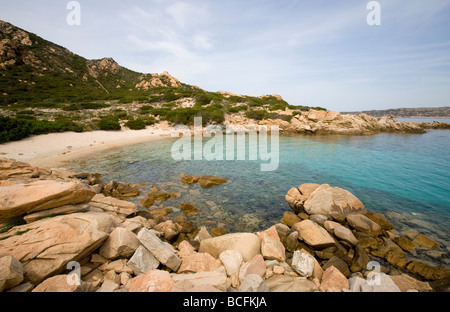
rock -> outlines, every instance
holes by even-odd
[[[394,238],[394,242],[404,250],[409,251],[411,251],[415,249],[415,246],[413,242],[409,239],[406,237],[400,236]]]
[[[349,278],[349,290],[353,292],[361,292],[361,286],[367,284],[367,282],[365,279],[358,276],[354,276],[354,277]]]
[[[331,259],[336,251],[336,247],[332,246],[334,247],[329,247],[322,250],[321,251],[319,250],[314,251],[315,254],[321,259],[327,259],[325,260]]]
[[[401,275],[390,276],[390,278],[396,285],[400,290],[401,292],[405,292],[409,290],[416,290],[420,292],[429,292],[433,291],[433,290],[428,282],[423,282],[416,279],[406,274],[399,274]]]
[[[301,251],[296,250],[293,255],[291,267],[301,276],[305,277],[309,277],[313,275],[313,273],[315,266],[315,259],[307,252],[303,250]]]
[[[110,279],[106,279],[103,283],[102,286],[95,292],[103,292],[110,293],[114,292],[119,289],[119,284]]]
[[[32,167],[29,164],[12,159],[4,158],[0,158],[0,180],[6,180],[12,178],[27,178],[31,177],[36,169]]]
[[[151,252],[141,245],[138,248],[134,254],[127,263],[127,266],[131,268],[136,276],[146,273],[148,271],[155,270],[159,267],[160,263]]]
[[[297,213],[303,211],[303,206],[304,202],[307,198],[301,194],[299,190],[296,188],[291,188],[286,195],[285,198],[291,209]]]
[[[196,239],[194,239],[200,242],[200,243],[204,240],[212,238],[211,234],[208,231],[206,227],[202,227],[197,235]]]
[[[221,227],[217,228],[213,228],[211,231],[211,234],[216,237],[225,235],[227,232],[225,228]]]
[[[265,280],[265,282],[270,292],[314,292],[318,290],[318,288],[315,283],[306,279],[298,277],[294,277],[286,275],[275,275]]]
[[[341,239],[347,242],[353,246],[357,245],[359,241],[358,240],[353,234],[352,231],[338,223],[331,221],[324,221],[324,226],[330,233],[335,235],[336,237]]]
[[[347,278],[350,276],[350,271],[346,263],[341,259],[338,257],[334,256],[328,260],[322,267],[323,270],[325,271],[329,268],[333,266],[334,267],[337,269]]]
[[[289,226],[285,225],[287,224],[277,223],[275,226],[279,237],[282,243],[285,244],[286,242],[287,237],[292,233],[292,231]]]
[[[378,224],[384,229],[389,230],[394,228],[392,224],[387,218],[386,216],[380,213],[377,213],[373,211],[367,211],[364,215],[373,221]]]
[[[381,245],[379,247],[376,251],[372,251],[372,255],[377,256],[375,257],[385,258],[389,252],[394,252],[400,255],[404,255],[405,253],[402,249],[391,240],[389,239],[385,239],[385,242]]]
[[[176,239],[176,238],[179,234],[182,228],[180,225],[170,220],[169,220],[154,226],[154,230],[164,233],[164,238],[169,241],[172,241]]]
[[[261,253],[265,260],[266,259],[273,260],[277,260],[283,262],[286,260],[285,248],[282,243],[279,237],[275,226],[272,227],[260,233],[261,245]]]
[[[290,227],[296,223],[301,222],[302,220],[298,215],[292,212],[288,211],[286,211],[283,216],[281,220],[282,223]]]
[[[320,186],[319,184],[311,183],[306,183],[299,186],[298,189],[301,194],[307,198]]]
[[[195,212],[199,210],[200,209],[195,206],[189,203],[184,203],[180,205],[180,208],[186,215],[191,216],[195,215],[197,213]]]
[[[200,176],[194,175],[187,175],[183,173],[183,174],[180,175],[181,180],[183,183],[190,184],[197,183],[200,178]]]
[[[417,235],[420,233],[416,230],[414,229],[408,229],[404,231],[403,230],[403,234],[407,237],[412,240],[417,237]]]
[[[111,197],[106,197],[101,194],[97,194],[91,199],[90,205],[93,207],[99,208],[107,212],[113,212],[121,216],[128,216],[136,212],[136,205],[133,203]]]
[[[178,246],[179,253],[178,254],[181,259],[184,257],[194,254],[196,250],[194,246],[191,245],[188,241],[184,240]]]
[[[181,259],[169,248],[154,234],[150,231],[146,229],[142,229],[137,236],[138,239],[144,247],[148,250],[163,264],[174,271],[177,271],[181,264]]]
[[[227,275],[231,277],[232,276],[239,273],[240,268],[243,263],[243,259],[242,256],[239,251],[235,250],[227,250],[222,252],[219,256],[219,258],[223,264],[226,270]]]
[[[181,265],[177,272],[180,273],[186,273],[190,272],[190,273],[214,271],[221,267],[222,263],[207,253],[193,253],[183,257]]]
[[[263,279],[260,275],[256,274],[248,274],[238,289],[238,292],[260,292],[258,293],[265,292],[269,292],[269,288],[265,283]]]
[[[338,269],[333,266],[331,266],[325,270],[322,277],[322,281],[320,286],[320,290],[326,292],[330,290],[335,289],[342,291],[344,289],[350,289],[349,282],[345,276]]]
[[[48,277],[63,271],[67,263],[81,259],[99,247],[105,241],[116,224],[116,218],[112,215],[104,213],[78,213],[69,215],[56,217],[39,221],[13,229],[9,232],[12,236],[6,239],[0,241],[0,257],[8,255],[12,256],[18,260],[23,264],[25,280],[29,281],[35,284],[39,283]],[[13,235],[13,231],[22,230],[22,235]]]
[[[400,292],[400,290],[397,286],[389,276],[383,273],[376,273],[376,277],[371,280],[371,282],[367,282],[366,284],[361,285],[361,291],[364,292]]]
[[[152,270],[147,272],[143,275],[133,278],[131,282],[131,286],[128,292],[171,292],[174,286],[175,282],[167,271],[156,270]]]
[[[160,215],[165,216],[171,213],[172,211],[172,209],[170,208],[163,208],[159,209],[154,209],[150,211],[150,213],[152,216],[156,215]]]
[[[431,249],[436,248],[440,245],[426,236],[422,234],[419,234],[414,238],[413,243],[416,244],[419,248],[424,249]]]
[[[22,293],[31,292],[34,288],[35,287],[33,284],[29,283],[26,282],[19,285],[8,290],[7,292],[11,292]]]
[[[239,280],[242,281],[245,279],[247,275],[252,274],[257,274],[262,277],[263,277],[266,271],[266,265],[263,258],[259,253],[258,255],[256,255],[250,260],[244,263],[241,267],[239,273]]]
[[[201,272],[193,274],[173,274],[171,275],[176,284],[179,285],[182,283],[187,283],[188,285],[186,288],[190,290],[193,287],[204,285],[208,285],[212,286],[221,291],[227,291],[227,275],[223,272],[217,271],[212,272]]]
[[[351,214],[346,217],[347,221],[351,227],[357,230],[362,232],[373,236],[377,236],[381,234],[381,230],[382,230],[381,226],[376,223],[367,217],[361,214]]]
[[[309,220],[313,221],[322,226],[324,225],[324,224],[328,219],[329,218],[325,215],[321,214],[314,214],[309,216]]]
[[[336,187],[334,188],[326,184],[324,184],[314,190],[304,204],[305,211],[309,214],[320,214],[329,215],[339,213],[343,213],[366,212],[365,208],[361,201],[350,192]]]
[[[285,272],[285,268],[281,266],[276,265],[273,267],[273,271],[271,271],[275,274],[283,274]],[[267,279],[267,276],[266,277]]]
[[[201,176],[198,181],[199,184],[204,188],[210,188],[210,187],[222,184],[229,182],[227,179],[220,177],[211,176],[205,175],[207,176]]]
[[[450,277],[450,273],[448,269],[443,267],[433,266],[421,261],[413,261],[407,265],[406,270],[411,273],[416,274],[426,280],[430,281],[434,281],[439,280]]]
[[[23,267],[21,263],[13,257],[10,256],[0,257],[0,292],[6,289],[7,290],[12,288],[18,285],[22,282],[24,278],[23,273]]]
[[[85,212],[89,211],[89,205],[85,204],[87,205],[68,205],[56,208],[46,210],[30,214],[24,216],[24,220],[28,223],[31,223],[49,217],[53,217],[59,215],[65,215],[74,213],[78,213]]]
[[[240,252],[244,260],[244,261],[248,261],[254,257],[255,255],[260,254],[261,247],[259,238],[257,235],[249,233],[234,233],[218,237],[207,239],[201,240],[200,245],[199,252],[206,252],[210,254],[215,258],[218,258],[221,252],[228,250],[236,250]]]
[[[35,287],[31,292],[49,292],[53,293],[58,292],[87,292],[90,288],[90,284],[80,281],[80,285],[72,283],[76,285],[69,285],[68,280],[68,275],[57,275],[47,279]]]
[[[326,230],[314,222],[310,220],[304,220],[300,222],[293,225],[292,228],[293,230],[298,232],[301,240],[302,240],[311,247],[321,249],[335,245],[335,241]]]
[[[89,202],[94,197],[95,193],[82,183],[67,182],[47,180],[39,180],[24,184],[16,184],[0,187],[0,220],[20,216],[67,205],[75,205]]]
[[[291,252],[293,252],[296,250],[297,250],[299,234],[297,231],[295,231],[288,235],[288,236],[286,239],[286,249]]]
[[[404,256],[404,255],[396,253],[395,251],[391,251],[386,255],[385,259],[392,265],[398,268],[403,269],[412,261]]]
[[[130,219],[126,219],[120,224],[118,226],[129,230],[132,232],[137,234],[143,227],[148,228],[152,228],[156,225],[152,221],[154,220],[148,220],[140,216],[136,216],[136,217]]]
[[[370,259],[365,250],[359,243],[355,247],[355,254],[353,258],[352,264],[350,268],[351,272],[358,272],[362,270],[366,269],[367,265],[368,264]]]
[[[359,241],[359,242],[363,248],[372,250],[376,250],[378,249],[380,244],[379,243],[376,238],[373,237],[367,234],[365,234],[361,232],[356,232],[355,235]]]
[[[124,228],[118,227],[112,231],[107,239],[100,249],[99,254],[105,258],[112,260],[119,258],[128,258],[132,256],[136,250],[140,245],[140,243],[135,234],[129,230]]]
[[[125,272],[131,274],[133,273],[133,270],[129,267],[127,265],[127,260],[125,259],[120,259],[107,263],[103,264],[99,269],[103,271],[114,271],[114,272],[119,274]]]

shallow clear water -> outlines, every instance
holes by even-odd
[[[268,161],[174,161],[171,156],[171,148],[175,140],[171,139],[163,141],[127,147],[104,153],[70,164],[69,169],[78,172],[101,172],[105,181],[115,180],[127,183],[149,183],[171,192],[181,192],[181,197],[163,202],[160,207],[173,207],[175,216],[181,213],[178,207],[182,202],[189,202],[199,207],[201,211],[192,219],[199,225],[206,224],[210,227],[223,226],[229,231],[250,231],[259,230],[278,222],[286,210],[290,210],[284,198],[288,190],[303,183],[325,183],[347,189],[361,199],[367,209],[386,213],[400,230],[406,227],[412,227],[434,236],[444,246],[449,245],[450,209],[450,130],[434,130],[424,134],[383,134],[372,136],[280,136],[280,164],[278,170],[273,172],[260,172],[260,164]],[[184,185],[179,178],[181,173],[223,176],[231,181],[227,184],[204,190],[198,185]]]

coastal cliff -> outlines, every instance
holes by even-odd
[[[0,159],[0,219],[2,226],[0,237],[0,290],[15,292],[43,291],[90,292],[167,292],[234,291],[245,292],[384,291],[440,291],[450,275],[449,268],[430,264],[421,260],[419,251],[442,249],[432,238],[416,231],[397,232],[391,222],[382,214],[366,210],[363,203],[348,191],[327,185],[303,184],[288,191],[286,197],[289,209],[280,218],[281,222],[256,233],[227,233],[226,229],[208,229],[203,226],[197,227],[189,218],[198,208],[186,204],[181,206],[182,215],[171,219],[171,209],[152,209],[150,202],[161,201],[178,195],[155,189],[148,193],[148,208],[140,207],[127,200],[141,193],[142,184],[128,185],[112,181],[106,185],[98,174],[76,174],[64,169],[39,168],[10,159]],[[208,176],[181,175],[180,180],[188,185],[199,182],[202,187],[220,187],[224,183],[231,183],[224,178]]]

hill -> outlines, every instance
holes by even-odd
[[[348,112],[344,114],[361,114],[363,113],[374,117],[393,116],[400,118],[450,118],[450,107],[428,107],[424,108],[401,108],[397,109],[377,110],[366,111],[354,112]]]
[[[141,129],[148,125],[162,121],[167,121],[173,124],[191,124],[196,116],[202,116],[204,124],[222,124],[228,115],[241,115],[254,120],[275,119],[289,120],[293,117],[277,113],[287,110],[299,111],[308,111],[311,107],[291,106],[278,95],[266,95],[258,97],[239,95],[224,91],[208,92],[198,87],[185,84],[166,72],[159,74],[146,74],[133,71],[121,66],[111,58],[105,58],[98,60],[88,60],[62,47],[4,21],[0,22],[0,143],[23,138],[33,134],[67,131],[118,130],[124,126],[134,129]]]

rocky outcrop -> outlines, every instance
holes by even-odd
[[[6,233],[6,239],[0,240],[0,256],[11,256],[18,260],[23,264],[25,280],[34,283],[38,283],[50,276],[61,272],[70,261],[77,261],[99,247],[107,239],[109,234],[115,226],[115,217],[104,213],[79,213],[65,216],[56,217],[39,221],[13,229]],[[18,229],[21,234],[17,234]]]
[[[80,183],[45,180],[40,181],[33,181],[29,183],[21,184],[22,183],[5,186],[0,188],[0,220],[20,216],[67,205],[74,205],[88,202],[94,197],[95,193],[84,185]]]

